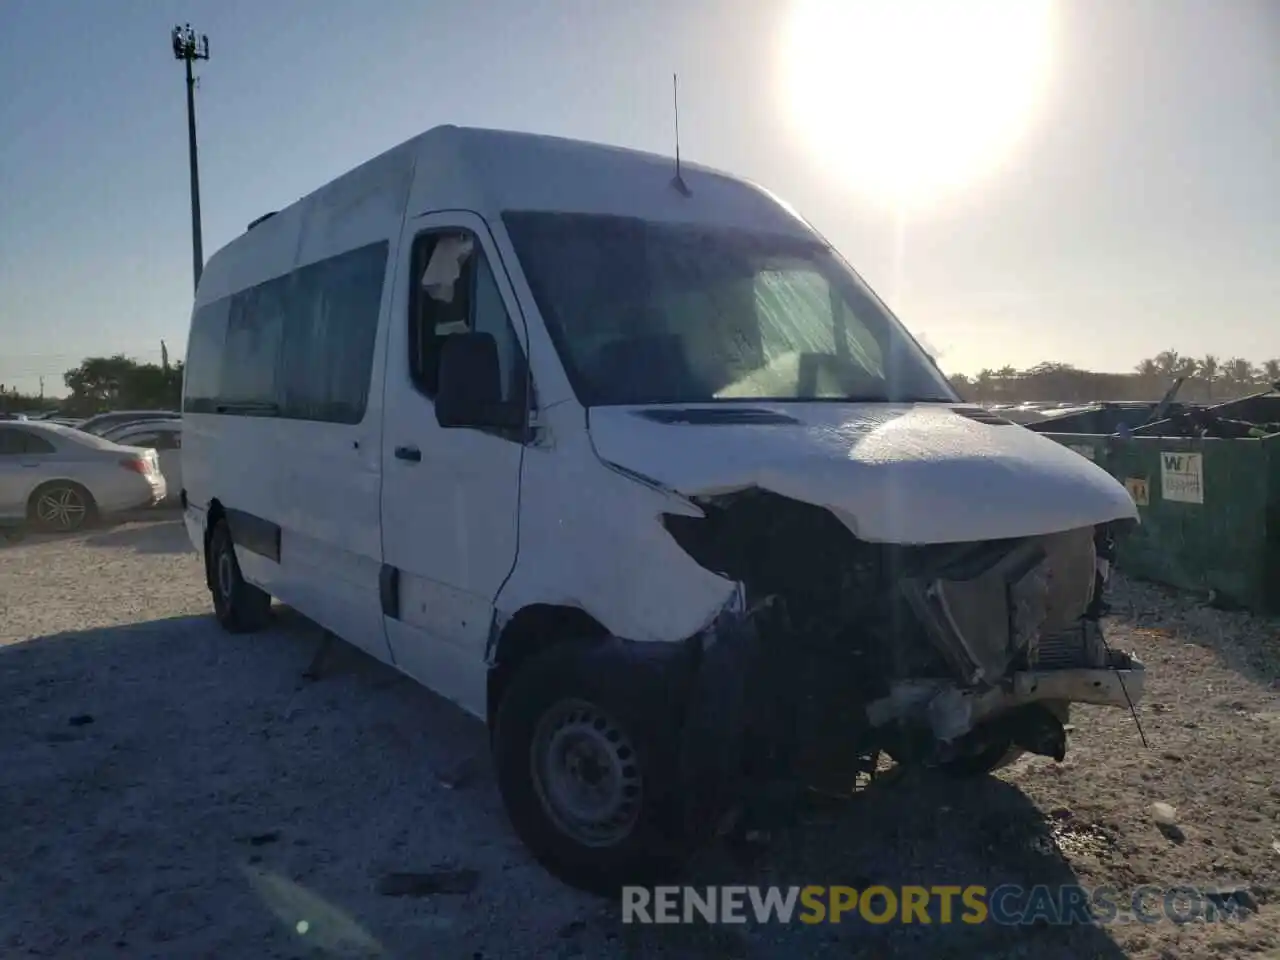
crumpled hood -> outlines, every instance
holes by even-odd
[[[967,406],[938,404],[847,404],[826,403],[724,404],[681,407],[595,407],[588,412],[592,442],[602,460],[657,481],[687,496],[711,495],[754,487],[831,509],[861,539],[874,542],[921,544],[975,541],[1053,533],[1109,521],[1138,518],[1135,505],[1123,485],[1087,459],[1045,437]]]

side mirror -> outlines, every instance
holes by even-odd
[[[502,401],[501,374],[496,340],[492,334],[480,332],[467,332],[446,336],[441,346],[435,411],[439,425],[448,428],[489,427],[518,428],[526,425],[526,411],[518,404]]]

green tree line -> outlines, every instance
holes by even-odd
[[[87,358],[62,376],[69,395],[61,398],[47,398],[23,393],[0,384],[0,412],[25,412],[56,410],[69,416],[88,416],[113,409],[178,409],[181,402],[183,363],[169,364],[142,363],[123,355]]]
[[[1280,359],[1271,359],[1258,364],[1236,357],[1224,360],[1214,355],[1197,358],[1182,355],[1174,350],[1167,350],[1140,362],[1131,373],[1102,373],[1080,369],[1068,364],[1045,362],[1021,371],[1010,366],[997,369],[984,369],[975,376],[954,375],[949,378],[965,399],[980,402],[1021,402],[1041,400],[1084,402],[1103,400],[1158,400],[1177,378],[1185,378],[1178,397],[1185,400],[1222,401],[1268,389],[1280,380]]]

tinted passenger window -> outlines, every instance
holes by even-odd
[[[276,369],[280,353],[286,297],[289,279],[286,275],[235,295],[231,299],[220,378],[219,405],[242,408],[230,412],[265,415],[277,413]]]
[[[193,318],[184,387],[184,411],[264,416],[356,423],[363,419],[367,401],[389,246],[384,240],[313,264],[200,308]]]
[[[200,413],[212,413],[220,391],[220,378],[230,299],[225,298],[200,308],[193,316],[184,375],[183,410]]]
[[[421,392],[434,398],[438,382],[440,349],[445,339],[452,334],[473,331],[493,334],[497,344],[504,400],[523,399],[527,382],[525,358],[490,265],[477,239],[468,232],[427,233],[415,239],[410,300],[409,350],[411,379]]]
[[[283,416],[346,423],[360,423],[366,409],[389,245],[383,241],[295,271],[286,317],[281,371]]]

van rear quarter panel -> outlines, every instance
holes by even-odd
[[[265,221],[214,255],[202,278],[196,308],[292,271],[381,240],[389,244],[364,416],[358,424],[210,414],[188,414],[191,437],[183,453],[190,499],[203,508],[214,498],[229,508],[246,511],[281,527],[280,563],[236,547],[244,576],[329,629],[381,659],[389,659],[379,601],[378,578],[381,560],[380,506],[383,380],[389,311],[408,194],[416,155],[408,144],[365,163]]]

